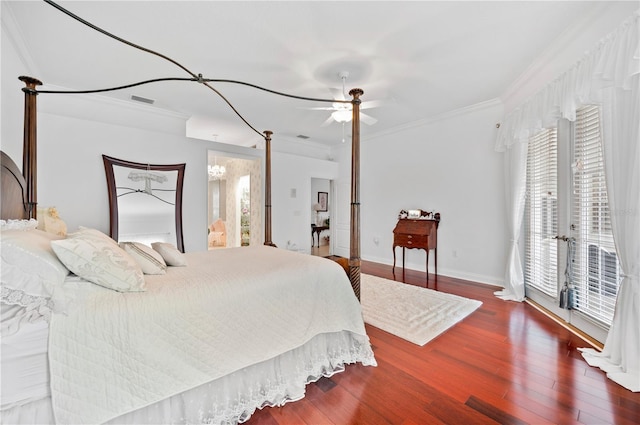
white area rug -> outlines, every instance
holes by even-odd
[[[421,346],[425,344],[467,316],[481,306],[483,302],[454,295],[399,282],[370,275],[361,274],[361,302],[365,322],[371,325]]]

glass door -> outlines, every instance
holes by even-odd
[[[599,111],[595,105],[579,109],[575,123],[561,120],[557,128],[545,129],[530,139],[528,148],[526,212],[525,217],[525,281],[527,297],[600,342],[604,342],[612,319],[619,282],[619,268],[611,231],[601,146]]]

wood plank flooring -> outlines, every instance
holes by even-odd
[[[257,411],[248,422],[252,425],[265,424],[400,424],[404,425],[437,424],[640,424],[640,393],[633,393],[608,380],[601,370],[588,366],[575,348],[588,346],[585,342],[526,303],[505,302],[494,297],[493,293],[497,288],[447,277],[430,275],[429,288],[483,301],[483,305],[464,320],[422,347],[418,346],[371,326],[366,326],[378,364],[377,368],[349,365],[344,372],[308,385],[305,399],[277,408],[267,408]],[[391,267],[363,261],[361,272],[393,279]],[[396,280],[425,287],[425,274],[409,270],[403,277],[401,269],[396,268]]]

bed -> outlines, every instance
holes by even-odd
[[[36,98],[40,81],[31,77],[19,77],[26,84],[22,171],[2,152],[2,218],[9,229],[1,231],[2,249],[2,381],[1,422],[9,424],[80,423],[133,423],[138,424],[245,423],[257,408],[280,405],[303,398],[306,384],[344,370],[348,364],[377,365],[364,326],[360,307],[359,160],[359,119],[360,89],[352,89],[351,244],[346,274],[337,262],[276,248],[271,241],[271,170],[270,151],[271,131],[265,131],[265,246],[183,253],[171,246],[133,258],[149,267],[159,267],[157,253],[165,263],[165,274],[141,274],[132,264],[119,275],[129,286],[112,289],[93,281],[68,261],[63,263],[55,248],[77,239],[99,245],[112,257],[124,249],[109,237],[92,229],[81,229],[63,238],[33,228],[37,209]],[[208,80],[196,75],[187,80],[207,85]],[[83,267],[93,269],[97,262],[84,260]]]
[[[100,251],[122,249],[115,241],[93,229],[83,229],[63,237],[38,230],[25,217],[23,182],[13,161],[2,153],[3,219],[11,219],[4,213],[11,210],[15,219],[2,224],[17,229],[2,229],[2,423],[234,423],[246,421],[257,407],[275,406],[304,397],[304,387],[308,383],[343,370],[348,363],[376,364],[364,327],[360,305],[342,268],[333,261],[268,246],[246,247],[184,254],[175,249],[166,254],[166,274],[144,274],[144,288],[113,290],[69,272],[55,248],[71,240],[101,240]],[[38,275],[16,278],[20,273],[30,274],[36,269]],[[92,259],[82,267],[93,267],[99,260]]]

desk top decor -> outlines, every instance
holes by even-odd
[[[427,211],[419,209],[413,210],[401,210],[398,216],[399,219],[408,219],[429,220],[433,220],[440,221],[440,213],[432,211]]]

